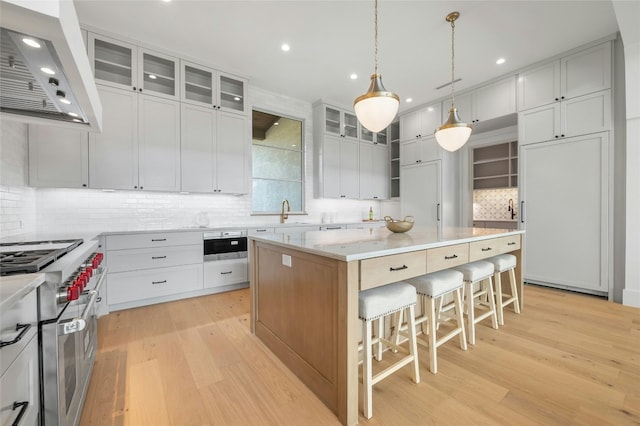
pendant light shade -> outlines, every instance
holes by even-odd
[[[362,126],[373,132],[379,132],[391,124],[397,113],[399,106],[399,96],[392,92],[387,91],[382,84],[381,76],[378,72],[378,61],[377,57],[378,49],[378,35],[377,0],[374,1],[374,59],[375,63],[374,74],[371,75],[371,83],[367,92],[354,100],[354,109],[357,117]]]
[[[443,125],[436,129],[435,134],[436,139],[439,145],[444,149],[451,152],[456,151],[464,145],[470,137],[472,130],[471,126],[461,120],[454,105],[455,97],[454,87],[455,79],[455,65],[454,61],[455,57],[454,40],[455,26],[454,22],[461,15],[457,12],[452,12],[446,16],[446,21],[451,23],[452,33],[452,70],[451,74],[452,78],[451,83],[451,107],[448,119]]]
[[[396,115],[399,107],[399,97],[394,93],[386,91],[382,83],[380,74],[372,74],[370,87],[366,93],[358,97],[354,103],[354,109],[357,117],[360,123],[371,132],[379,132],[384,129],[392,122]]]

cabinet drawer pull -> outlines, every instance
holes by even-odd
[[[225,275],[232,274],[232,271],[227,271],[229,272],[220,272],[221,275]]]
[[[14,401],[12,410],[17,410],[15,409],[20,408],[18,415],[12,424],[12,426],[18,426],[27,409],[29,405],[29,401],[24,401],[22,402],[15,402]]]
[[[161,281],[152,281],[152,285],[155,285],[160,284],[167,283],[167,280],[163,280]]]
[[[508,246],[512,245],[516,245],[518,243],[514,242],[508,242],[507,244]]]
[[[445,261],[446,260],[449,260],[458,258],[458,256],[454,254],[455,255],[449,256],[444,256]]]
[[[268,230],[266,229],[256,229],[255,232],[265,232]]]
[[[150,241],[155,242],[160,242],[168,240],[166,238],[162,238],[160,239],[153,239]]]
[[[16,332],[20,331],[20,332],[13,340],[9,341],[0,341],[0,348],[18,343],[24,336],[32,326],[31,324],[23,324],[17,323],[16,326],[15,330]]]
[[[486,248],[481,248],[481,251],[484,252],[490,251],[493,249],[490,247]]]
[[[152,256],[152,259],[166,259],[167,256],[166,255],[164,256]]]
[[[395,267],[390,267],[390,271],[399,271],[401,270],[408,269],[408,266],[403,264],[401,267],[393,268]]]

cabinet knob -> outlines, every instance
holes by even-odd
[[[134,189],[137,189],[137,186],[134,186]]]
[[[559,97],[558,99],[556,96],[555,101],[559,101]]]
[[[565,137],[565,135],[563,134],[561,134],[561,137]]]
[[[134,86],[133,89],[135,91],[138,89]]]
[[[142,92],[143,89],[141,88],[139,88],[139,92]]]
[[[87,187],[87,184],[82,184],[83,187]]]
[[[141,191],[143,188],[141,185],[140,187]]]
[[[346,198],[346,196],[344,195],[340,195],[341,198]]]
[[[565,97],[563,96],[561,96],[561,99],[565,99]]]
[[[559,136],[557,135],[555,135],[555,138],[559,138]]]

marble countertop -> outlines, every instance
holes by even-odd
[[[250,239],[272,243],[306,252],[344,261],[351,261],[433,248],[511,235],[524,234],[524,230],[515,230],[480,228],[456,228],[446,228],[441,232],[432,231],[415,228],[405,233],[394,233],[384,228],[359,229],[334,231],[330,232],[316,231],[282,234],[273,234],[254,236],[249,236]]]
[[[42,273],[36,273],[34,274],[24,274],[0,277],[0,311],[5,311],[21,299],[30,292],[36,289],[39,285],[43,283],[45,279],[45,275]]]

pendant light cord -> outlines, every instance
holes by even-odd
[[[374,0],[374,73],[378,75],[378,0]]]
[[[455,50],[454,46],[455,46],[454,42],[455,24],[455,20],[452,20],[451,23],[452,32],[451,39],[451,56],[452,60],[451,65],[451,93],[452,101],[451,108],[454,108],[455,96],[454,92],[455,80]]]

